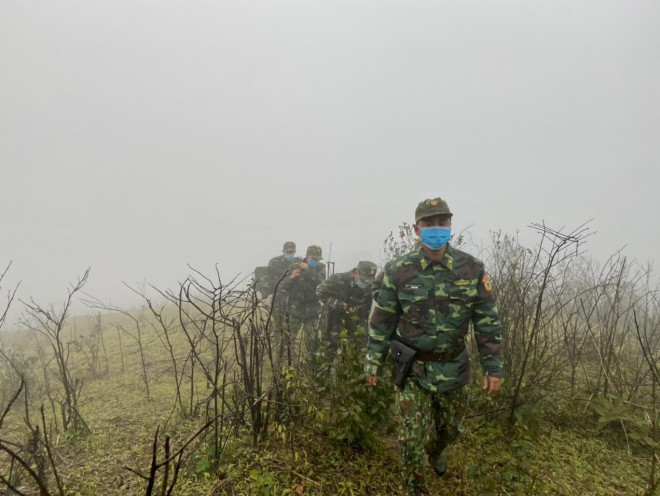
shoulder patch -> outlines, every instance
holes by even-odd
[[[491,278],[487,275],[484,275],[483,280],[483,282],[485,290],[489,292],[492,291],[492,282]]]

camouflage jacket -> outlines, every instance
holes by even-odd
[[[371,308],[372,298],[370,287],[360,288],[356,285],[353,271],[334,274],[320,284],[316,289],[316,294],[319,300],[322,304],[322,315],[330,319],[342,319],[353,315],[357,317],[359,321],[359,325],[366,327],[369,314]],[[349,310],[344,310],[344,304],[348,304]]]
[[[284,255],[271,258],[268,265],[262,290],[261,291],[263,299],[273,294],[274,291],[277,284],[282,277],[293,264],[297,264],[301,262],[300,258],[296,257],[292,260],[285,259]],[[282,282],[278,288],[278,293],[280,292],[280,288],[283,284]]]
[[[365,372],[375,375],[384,362],[391,340],[396,338],[421,351],[434,352],[452,352],[464,347],[469,324],[473,323],[481,364],[485,373],[500,378],[502,374],[501,348],[502,332],[490,278],[485,274],[482,262],[468,254],[449,246],[441,261],[431,261],[421,248],[386,264],[383,282],[371,317],[365,367]],[[413,363],[411,375],[423,389],[442,392],[457,388],[470,382],[470,364],[468,351],[464,350],[455,358],[446,362],[430,361]]]
[[[377,275],[372,283],[370,288],[372,296],[374,301],[377,301],[380,291],[381,286],[384,276],[384,272],[382,271],[377,274]]]
[[[321,263],[315,268],[308,267],[302,270],[302,275],[293,279],[289,276],[285,277],[280,286],[282,293],[282,297],[285,298],[287,308],[292,314],[303,316],[309,316],[320,313],[321,306],[316,295],[316,288],[326,277],[326,268],[325,264]],[[288,269],[288,274],[291,274],[305,260],[291,263]],[[280,291],[278,288],[278,296]]]

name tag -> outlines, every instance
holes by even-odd
[[[405,284],[404,287],[405,289],[416,290],[422,289],[422,286],[418,285]]]
[[[466,286],[470,284],[470,280],[458,280],[454,282],[454,285],[461,286]]]

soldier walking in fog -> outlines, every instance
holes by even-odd
[[[292,264],[299,264],[302,260],[296,256],[296,244],[290,240],[283,244],[282,254],[270,259],[267,267],[256,267],[255,272],[255,289],[261,293],[261,305],[272,310],[273,338],[272,342],[275,353],[275,367],[279,368],[284,349],[286,343],[287,327],[286,313],[287,301],[286,293],[284,289],[285,281],[290,274]]]
[[[322,305],[321,326],[324,333],[324,338],[329,344],[329,349],[331,353],[337,349],[339,342],[339,335],[345,328],[348,332],[349,336],[354,337],[358,328],[362,328],[366,335],[368,324],[368,319],[372,301],[371,286],[374,280],[377,268],[373,262],[367,261],[360,261],[355,268],[347,272],[334,274],[320,284],[316,289],[317,296]]]
[[[306,257],[302,261],[291,264],[288,270],[288,275],[282,282],[283,295],[286,299],[284,331],[289,344],[294,342],[299,329],[303,327],[303,342],[309,353],[315,352],[318,342],[318,326],[321,307],[316,295],[316,288],[326,277],[326,266],[322,262],[322,248],[316,245],[312,245],[307,248]]]
[[[501,385],[502,370],[501,349],[502,332],[490,278],[485,272],[482,262],[450,245],[452,213],[444,200],[438,198],[423,201],[416,207],[414,231],[421,241],[422,247],[387,264],[371,318],[365,366],[366,380],[372,387],[378,383],[378,369],[383,366],[390,348],[397,368],[397,409],[400,420],[399,438],[402,456],[402,474],[407,496],[418,495],[425,491],[424,472],[427,457],[437,475],[443,476],[447,469],[446,447],[458,437],[467,402],[466,387],[470,380],[470,361],[465,342],[470,323],[472,321],[484,376],[483,387],[489,395],[496,393]]]
[[[296,244],[291,241],[286,241],[283,246],[282,255],[271,258],[265,272],[263,283],[259,289],[262,296],[262,303],[270,306],[274,303],[271,298],[275,290],[277,284],[294,262],[301,262],[300,258],[295,256],[296,250]]]

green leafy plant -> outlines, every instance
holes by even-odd
[[[378,446],[377,439],[383,428],[391,424],[393,418],[392,409],[394,404],[392,384],[386,372],[376,388],[366,384],[363,370],[364,358],[364,348],[359,344],[364,342],[364,330],[359,328],[356,336],[350,338],[345,330],[340,336],[340,347],[334,367],[333,376],[330,386],[331,406],[331,426],[330,435],[333,439],[346,441],[362,449],[374,449]]]

